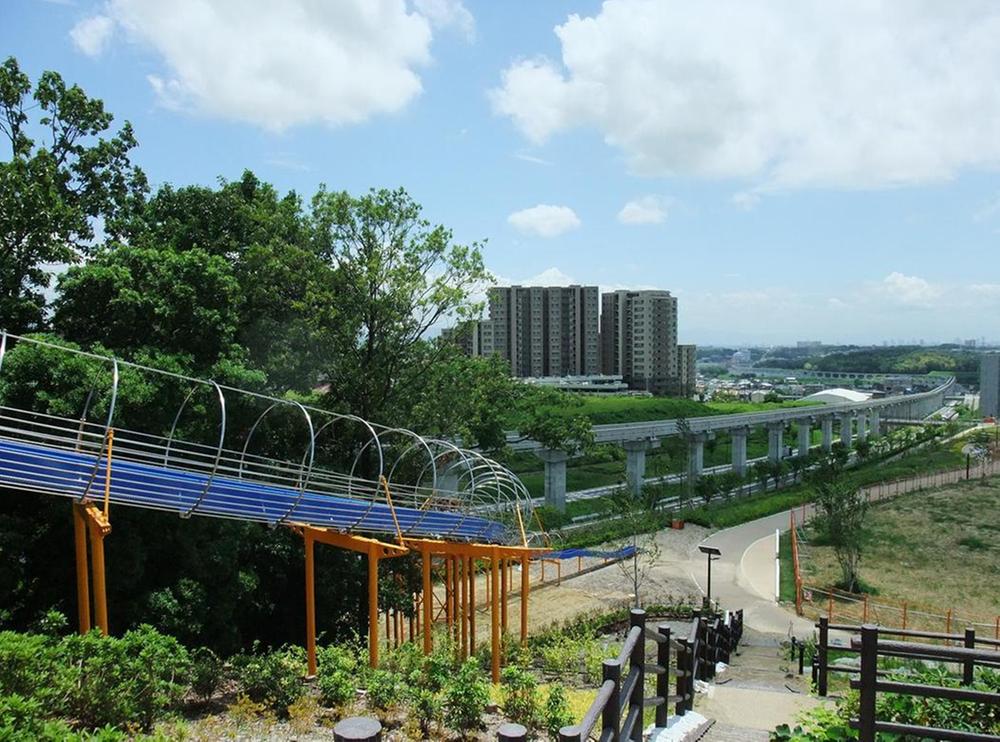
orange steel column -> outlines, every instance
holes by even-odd
[[[493,546],[491,561],[491,580],[492,584],[491,626],[491,659],[492,679],[493,683],[500,683],[500,633],[499,608],[500,599],[499,571],[499,561],[497,548]]]
[[[460,652],[460,636],[461,632],[460,609],[460,600],[459,571],[457,557],[452,556],[452,603],[453,619],[452,634],[456,651]]]
[[[460,654],[463,660],[468,656],[468,612],[467,614],[468,601],[466,571],[466,561],[464,557],[456,561],[456,571],[459,579],[460,607],[459,613],[461,625],[461,649]]]
[[[315,577],[314,564],[314,541],[311,531],[307,528],[303,532],[305,555],[305,593],[307,662],[308,666],[307,674],[311,677],[317,675],[316,642],[316,622],[314,581]]]
[[[379,647],[378,606],[378,564],[379,558],[375,546],[370,546],[368,553],[368,584],[369,624],[369,650],[370,666],[376,668],[378,664]]]
[[[528,636],[528,606],[530,587],[530,563],[527,556],[521,556],[521,591],[520,614],[520,632],[522,645],[526,645]]]
[[[433,592],[431,578],[431,557],[429,552],[425,546],[422,551],[423,605],[423,643],[425,656],[431,654],[432,650],[433,599]]]
[[[501,629],[504,634],[508,629],[508,596],[510,584],[508,573],[509,571],[509,563],[507,559],[501,559]]]
[[[90,601],[87,555],[87,525],[85,517],[80,505],[73,503],[72,508],[74,528],[78,608],[78,629],[81,634],[89,633],[91,626]]]
[[[453,578],[452,574],[453,568],[451,557],[445,556],[444,560],[445,564],[445,598],[446,624],[449,629],[449,634],[453,623],[454,612],[453,609]]]
[[[109,634],[106,594],[104,548],[103,544],[104,534],[95,522],[91,521],[90,526],[92,566],[92,575],[94,590],[94,603],[96,623],[105,636]]]
[[[475,654],[476,636],[476,563],[474,558],[470,557],[468,560],[468,569],[469,613],[469,648],[470,654]]]

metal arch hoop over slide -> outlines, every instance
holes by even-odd
[[[311,673],[315,673],[315,625],[313,543],[318,542],[365,553],[369,559],[369,648],[372,665],[378,664],[378,560],[418,551],[424,568],[423,629],[425,651],[430,651],[433,591],[431,576],[432,556],[452,560],[522,563],[543,550],[530,544],[524,524],[530,522],[532,499],[518,477],[494,460],[447,442],[284,399],[79,350],[35,337],[24,337],[2,332],[0,336],[0,487],[66,497],[73,501],[80,631],[91,628],[86,539],[89,534],[96,624],[108,633],[104,578],[103,540],[110,532],[109,505],[121,505],[176,513],[179,517],[216,517],[290,527],[303,536],[306,547],[307,646]],[[122,377],[157,379],[162,397],[183,400],[161,424],[129,417],[129,395],[121,393]],[[31,379],[34,387],[63,385],[48,396],[22,391],[18,399],[7,399],[19,388],[4,383],[5,372],[25,372],[20,356],[38,363],[62,354],[85,359],[57,380]],[[89,385],[81,416],[69,418],[51,406],[51,398],[71,398]],[[96,423],[86,418],[96,410],[94,378],[107,387],[106,414]],[[494,617],[494,675],[499,674],[499,619]],[[527,579],[522,580],[522,639],[526,638]],[[200,391],[208,391],[215,401],[199,412],[195,400]],[[212,407],[218,411],[218,425],[205,424]],[[448,601],[457,600],[450,581],[445,586]],[[291,423],[277,414],[280,409],[293,412]],[[455,476],[439,477],[442,465]],[[103,495],[103,510],[93,501]]]

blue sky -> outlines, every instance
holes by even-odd
[[[250,168],[264,179],[309,196],[320,183],[357,192],[376,186],[405,186],[430,217],[453,228],[458,241],[487,240],[487,265],[504,281],[668,288],[680,297],[680,339],[701,344],[795,341],[864,342],[1000,338],[1000,87],[1000,5],[988,2],[874,4],[860,0],[841,4],[724,1],[703,4],[622,0],[603,2],[458,2],[454,0],[288,0],[279,4],[262,0],[4,0],[0,9],[0,52],[14,55],[31,75],[53,68],[132,122],[141,145],[134,156],[154,184],[211,183]]]

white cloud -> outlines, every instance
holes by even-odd
[[[654,195],[649,195],[627,202],[617,215],[619,222],[632,225],[643,224],[657,224],[665,221],[669,208],[672,204],[672,199]]]
[[[238,3],[177,0],[168,3],[145,0],[107,0],[103,14],[83,21],[75,30],[108,17],[133,42],[150,48],[162,58],[167,72],[147,77],[161,102],[168,106],[251,123],[276,132],[301,124],[320,123],[335,125],[358,123],[375,115],[399,112],[423,91],[418,71],[429,63],[433,26],[454,26],[466,33],[475,28],[471,16],[457,0],[423,0],[411,11],[403,0],[343,0],[331,3],[318,0],[246,0]],[[86,53],[98,53],[107,41],[99,43],[77,42]]]
[[[523,161],[541,165],[552,165],[551,161],[532,155],[520,152],[514,154],[515,158]]]
[[[594,16],[572,15],[554,31],[561,45],[561,60],[521,59],[509,65],[491,96],[495,111],[510,118],[529,140],[537,144],[572,126],[596,127],[608,144],[623,151],[632,171],[638,174],[741,178],[772,188],[811,186],[873,187],[946,180],[965,168],[1000,167],[1000,141],[993,124],[1000,116],[1000,88],[995,81],[1000,62],[1000,4],[978,0],[962,3],[873,3],[868,0],[781,2],[664,3],[651,0],[606,0]]]
[[[428,19],[434,26],[446,29],[453,29],[459,32],[470,43],[475,40],[476,32],[474,17],[464,6],[460,0],[414,0],[414,5],[417,11]]]
[[[105,49],[114,29],[114,22],[106,15],[96,15],[79,21],[70,31],[70,37],[78,49],[88,56],[93,57],[99,56]]]
[[[906,275],[899,272],[892,272],[884,278],[879,287],[882,294],[891,300],[904,305],[925,307],[930,305],[942,295],[942,289],[919,277]]]
[[[545,204],[544,203],[509,214],[507,221],[514,227],[521,232],[548,238],[554,237],[579,227],[581,223],[575,212],[569,207]]]

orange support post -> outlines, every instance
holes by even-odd
[[[500,683],[500,644],[499,595],[500,590],[499,579],[499,560],[496,549],[494,546],[491,561],[492,598],[491,615],[491,657],[492,683]]]
[[[423,643],[425,656],[431,654],[432,650],[433,599],[433,591],[431,579],[431,555],[425,546],[422,550],[423,606]]]
[[[466,571],[466,559],[463,557],[456,562],[456,567],[459,583],[460,605],[459,613],[461,625],[460,637],[461,641],[461,646],[460,655],[463,660],[468,657],[468,596]]]
[[[106,637],[109,632],[105,577],[104,538],[111,530],[110,525],[97,508],[89,505],[84,507],[84,512],[87,517],[91,548],[91,573],[93,586],[94,608],[96,623]]]
[[[501,629],[504,634],[508,629],[508,596],[510,583],[508,574],[509,570],[509,564],[507,559],[501,559]]]
[[[469,577],[468,581],[469,599],[469,636],[470,654],[475,655],[476,635],[476,579],[477,573],[476,566],[476,562],[474,558],[468,557],[468,571]]]
[[[317,674],[316,641],[316,625],[314,579],[314,540],[310,530],[303,532],[305,555],[305,583],[306,637],[308,676],[313,677]]]
[[[377,549],[374,545],[369,547],[368,554],[368,590],[369,620],[369,654],[370,666],[375,669],[378,665],[379,650],[378,603],[378,564],[379,558]]]
[[[74,529],[76,568],[78,611],[78,627],[81,634],[89,633],[91,626],[90,601],[90,594],[88,574],[87,543],[87,522],[81,505],[73,502],[72,507]]]
[[[444,558],[445,566],[445,600],[446,624],[450,631],[453,624],[454,613],[453,606],[453,566],[451,557],[447,556]]]
[[[521,556],[521,585],[520,608],[520,624],[521,641],[522,645],[526,645],[527,641],[528,627],[528,606],[530,587],[530,563],[527,556]]]

